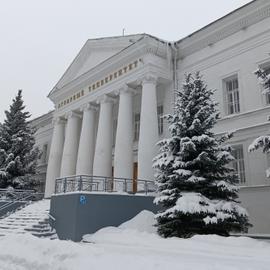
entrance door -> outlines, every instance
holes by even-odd
[[[136,193],[137,191],[137,186],[138,170],[138,164],[136,161],[133,166],[133,192]]]

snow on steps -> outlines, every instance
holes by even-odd
[[[50,227],[49,222],[48,215],[50,202],[49,200],[41,200],[43,201],[34,202],[10,215],[0,220],[0,237],[9,234],[21,234],[30,233],[35,236],[40,237],[44,237],[52,239],[58,238],[57,237],[55,230]]]

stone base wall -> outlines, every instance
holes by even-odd
[[[158,209],[153,203],[154,197],[150,196],[133,195],[107,194],[81,193],[72,193],[70,194],[58,195],[52,196],[51,201],[50,214],[56,219],[51,225],[55,228],[60,239],[67,239],[75,241],[80,241],[83,235],[93,233],[104,227],[111,226],[117,226],[137,215],[137,214],[143,210],[148,210],[156,213]]]

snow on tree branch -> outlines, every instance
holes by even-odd
[[[153,166],[157,171],[155,176],[159,193],[154,202],[161,206],[161,211],[156,215],[158,231],[161,236],[168,237],[176,236],[181,237],[189,237],[195,234],[208,234],[213,233],[223,235],[228,235],[230,231],[246,231],[249,226],[247,212],[238,204],[238,189],[234,184],[237,178],[229,163],[234,159],[231,154],[232,148],[224,143],[233,135],[226,134],[217,139],[212,130],[217,121],[219,114],[216,108],[216,104],[212,98],[215,91],[209,90],[198,72],[196,75],[187,74],[182,89],[176,91],[175,112],[165,118],[169,124],[169,130],[171,137],[163,140],[158,143],[160,150],[154,161]]]

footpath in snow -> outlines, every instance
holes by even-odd
[[[83,270],[87,269],[96,270],[110,269],[111,270],[153,270],[180,269],[191,270],[270,270],[270,244],[266,242],[256,240],[243,237],[228,237],[228,238],[216,236],[196,236],[190,239],[180,239],[176,238],[168,239],[163,239],[157,235],[155,229],[152,225],[154,222],[154,216],[151,212],[143,211],[138,216],[116,228],[112,227],[105,228],[92,235],[85,236],[84,240],[90,243],[76,243],[69,241],[62,241],[36,238],[29,234],[20,235],[12,234],[0,238],[0,270],[7,270]]]

